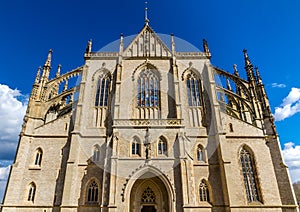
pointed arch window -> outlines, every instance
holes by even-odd
[[[132,155],[136,155],[140,156],[141,154],[141,145],[139,139],[135,137],[132,142],[131,147],[131,151]]]
[[[93,151],[93,161],[96,162],[100,161],[100,150],[98,146],[94,146]]]
[[[209,190],[207,185],[205,181],[206,180],[202,180],[199,187],[199,198],[201,202],[208,202],[210,201],[209,196]]]
[[[248,202],[251,202],[260,201],[257,179],[256,173],[255,166],[252,154],[246,149],[244,148],[242,148],[240,152],[240,160],[245,189]]]
[[[31,182],[33,183],[30,183],[28,190],[27,202],[28,201],[34,202],[36,190],[36,186],[35,183]]]
[[[167,157],[167,141],[164,139],[166,138],[160,137],[158,143],[158,154],[161,155],[166,155]]]
[[[99,188],[98,185],[94,179],[93,182],[92,180],[88,186],[87,193],[87,203],[97,203],[98,201]]]
[[[107,107],[108,105],[108,99],[110,91],[110,86],[111,80],[109,75],[107,73],[106,75],[99,79],[97,84],[97,88],[95,100],[95,106],[98,107]]]
[[[201,106],[201,86],[200,81],[197,76],[193,73],[191,73],[187,75],[186,82],[188,98],[188,102],[189,106]]]
[[[140,74],[138,78],[138,87],[137,102],[137,106],[140,107],[159,107],[159,77],[152,71],[148,69],[144,69]]]
[[[42,159],[43,153],[42,149],[40,148],[39,148],[36,150],[35,157],[34,165],[41,166]]]
[[[205,162],[205,152],[203,147],[199,144],[197,147],[197,161],[200,162]]]

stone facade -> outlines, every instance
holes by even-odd
[[[120,39],[119,52],[92,52],[92,42],[89,41],[85,54],[85,64],[65,74],[61,75],[59,66],[55,79],[49,79],[52,51],[50,51],[41,74],[39,70],[33,87],[23,125],[16,157],[10,175],[3,206],[3,212],[18,211],[62,211],[66,212],[79,211],[133,211],[191,212],[196,211],[298,211],[295,197],[286,166],[283,161],[277,134],[266,93],[258,69],[254,69],[246,51],[244,52],[247,81],[241,78],[235,65],[233,75],[215,67],[210,62],[210,54],[207,42],[203,41],[203,52],[177,52],[174,36],[170,36],[171,46],[167,46],[151,28],[146,20],[145,26],[129,45],[125,47],[123,35]],[[76,86],[70,88],[71,79],[78,77]]]

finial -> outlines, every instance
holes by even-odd
[[[53,51],[51,48],[48,53],[47,59],[44,66],[49,66],[50,68],[51,64],[51,60]]]
[[[171,41],[172,53],[175,54],[175,46],[174,33],[171,33]]]
[[[237,69],[237,65],[235,64],[233,65],[234,71],[234,75],[239,76],[239,73]]]
[[[92,50],[92,40],[91,38],[88,42],[86,49],[86,53],[90,53]]]
[[[247,50],[245,49],[243,50],[245,61],[246,67],[248,65],[252,65],[248,56]]]
[[[243,50],[244,55],[245,65],[245,69],[247,73],[248,82],[249,81],[255,81],[255,79],[253,71],[253,66],[249,59],[248,54],[246,49]]]
[[[148,14],[148,6],[147,8],[148,3],[146,0],[145,5],[145,23],[148,24],[149,23]]]
[[[42,67],[41,69],[41,65],[38,69],[37,74],[35,80],[35,84],[38,84],[40,79],[40,74]]]
[[[57,79],[60,75],[61,68],[61,64],[59,64],[58,67],[56,75],[56,77]]]
[[[207,41],[204,39],[203,40],[203,48],[205,53],[210,53]]]

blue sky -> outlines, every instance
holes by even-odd
[[[230,72],[234,71],[232,67],[235,62],[240,72],[244,72],[243,49],[246,48],[253,64],[259,67],[268,94],[272,109],[277,119],[276,123],[286,161],[291,168],[291,175],[294,182],[300,180],[300,137],[299,133],[300,125],[300,73],[298,64],[300,48],[300,1],[296,0],[283,1],[275,0],[233,0],[229,1],[219,0],[211,1],[189,0],[149,0],[149,17],[151,27],[158,33],[169,34],[173,33],[178,37],[187,41],[202,50],[202,38],[207,39],[212,56],[212,64]],[[23,114],[26,105],[22,104],[30,92],[37,68],[44,63],[49,49],[53,48],[53,76],[58,64],[62,64],[62,74],[83,64],[83,54],[88,40],[93,38],[93,50],[97,50],[109,43],[119,38],[121,32],[126,36],[138,33],[144,24],[144,1],[140,0],[82,1],[34,0],[0,1],[0,63],[1,67],[0,88],[0,159],[0,203],[6,181],[9,166],[13,159]],[[9,119],[9,124],[3,121]]]

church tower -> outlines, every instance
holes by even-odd
[[[236,64],[232,74],[216,67],[209,62],[211,55],[207,41],[203,39],[203,51],[185,51],[177,50],[178,39],[172,34],[165,40],[151,29],[146,12],[145,24],[141,31],[128,43],[122,34],[120,38],[118,51],[112,52],[93,52],[91,39],[84,54],[85,64],[62,75],[61,71],[62,67],[58,67],[54,78],[50,80],[52,50],[50,50],[44,66],[39,68],[32,90],[20,137],[17,154],[9,177],[2,212],[41,212],[95,212],[140,212],[257,211],[298,211],[287,168],[283,160],[276,130],[267,95],[258,68],[254,68],[245,49],[244,54],[246,79],[241,78]]]

